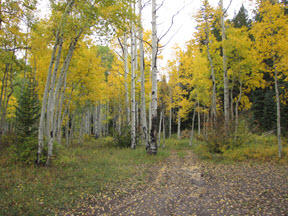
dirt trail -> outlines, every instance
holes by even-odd
[[[269,164],[253,165],[245,163],[234,165],[215,164],[201,161],[197,159],[193,153],[188,151],[185,156],[176,152],[172,152],[169,158],[162,167],[159,167],[157,173],[153,178],[148,186],[141,190],[135,191],[127,196],[107,202],[103,205],[93,207],[89,210],[83,209],[74,215],[102,215],[125,216],[129,215],[146,216],[162,216],[175,215],[179,216],[194,215],[204,216],[213,215],[264,215],[283,216],[288,215],[288,171],[287,167]]]

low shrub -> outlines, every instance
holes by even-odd
[[[11,156],[11,160],[25,163],[26,164],[31,164],[35,163],[36,159],[37,159],[38,141],[36,137],[25,137],[27,138],[22,138],[20,142],[20,140],[15,141],[15,143],[10,146],[8,150]],[[46,159],[43,157],[42,159],[44,164]],[[46,147],[44,151],[47,152]]]
[[[122,128],[120,134],[119,131],[115,130],[113,134],[114,134],[113,140],[113,144],[115,147],[124,148],[129,148],[131,145],[131,131],[129,126],[127,126]]]

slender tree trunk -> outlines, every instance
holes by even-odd
[[[216,81],[214,69],[214,66],[212,58],[210,51],[210,29],[208,21],[208,17],[209,15],[207,10],[209,9],[207,8],[205,3],[205,13],[206,11],[205,17],[205,21],[206,27],[205,31],[206,35],[206,44],[207,54],[210,66],[212,82],[213,83],[212,90],[212,99],[211,108],[212,120],[213,124],[215,124],[217,116],[216,99]]]
[[[149,147],[148,149],[147,147],[147,152],[151,154],[157,154],[157,122],[158,124],[157,117],[157,75],[158,71],[157,66],[158,44],[157,32],[156,15],[157,10],[156,5],[156,0],[152,0],[152,66],[151,64],[152,70],[152,89],[151,93],[152,97],[151,107],[152,123],[151,132],[150,130],[151,141]]]
[[[235,109],[235,138],[236,136],[238,131],[239,119],[239,104],[241,100],[242,96],[242,83],[240,80],[240,92],[239,97],[236,102]]]
[[[172,128],[172,108],[170,108],[169,113],[169,140],[171,138]]]
[[[280,101],[278,85],[278,72],[276,68],[276,66],[274,71],[275,81],[275,92],[276,96],[277,112],[277,131],[278,147],[278,155],[280,159],[282,156],[282,151],[281,134],[281,114]]]
[[[162,146],[161,145],[161,128],[163,115],[163,111],[161,111],[160,114],[159,124],[158,139],[158,147]]]
[[[220,0],[221,12],[221,22],[222,40],[222,45],[223,63],[223,68],[224,86],[224,109],[225,127],[225,133],[227,133],[229,121],[229,88],[228,83],[229,83],[227,71],[227,61],[225,43],[226,39],[225,28],[225,22],[224,18],[225,14],[224,13],[223,0]]]
[[[135,26],[133,22],[131,22],[131,148],[134,149],[136,148],[136,113],[135,88],[135,62],[136,58],[135,47]],[[132,4],[131,2],[131,6],[132,8]]]
[[[198,136],[202,135],[201,134],[201,115],[200,117],[201,113],[200,115],[200,109],[199,100],[198,102]]]
[[[138,6],[140,23],[139,32],[139,39],[140,63],[141,84],[141,122],[142,134],[142,138],[144,145],[145,145],[147,149],[149,145],[148,141],[147,126],[146,108],[145,89],[145,68],[144,55],[143,36],[142,17],[142,0],[138,0]]]
[[[230,104],[231,115],[231,119],[233,122],[234,118],[234,107],[233,92],[233,86],[230,92],[230,102],[231,106]]]
[[[53,75],[52,82],[51,81],[49,95],[47,112],[48,116],[47,115],[49,133],[48,134],[48,155],[46,163],[47,167],[49,165],[51,158],[53,154],[53,145],[55,134],[55,130],[54,126],[55,116],[54,117],[55,112],[56,96],[59,92],[60,87],[63,85],[63,79],[68,70],[76,45],[82,33],[82,29],[81,29],[75,38],[71,41],[69,49],[66,57],[59,75],[59,79],[56,88],[54,89],[55,84],[51,83],[56,81],[54,79],[54,72]],[[58,53],[54,70],[56,74],[57,73],[58,63],[58,58],[60,53],[61,56],[61,52],[58,52]],[[62,41],[60,41],[59,51],[62,47]],[[51,94],[51,101],[49,100],[50,98],[50,92]]]
[[[148,109],[149,114],[148,112],[149,116],[148,115],[149,119],[148,120],[149,124],[149,128],[148,131],[149,129],[148,138],[148,143],[152,142],[151,141],[151,138],[150,133],[152,126],[152,111],[151,113],[152,108],[151,107],[152,103],[150,101],[149,103],[149,111]],[[152,97],[150,93],[150,99]],[[149,145],[150,147],[150,144]]]
[[[178,120],[177,127],[178,125],[177,130],[177,138],[180,139],[181,139],[181,118],[178,110]]]
[[[56,42],[53,48],[51,57],[50,64],[48,69],[48,73],[45,86],[44,93],[42,101],[42,104],[40,118],[38,132],[38,143],[37,160],[37,164],[40,164],[40,157],[42,153],[44,145],[44,130],[45,118],[46,110],[48,95],[49,87],[51,79],[53,66],[55,61],[55,57],[57,48],[60,41],[59,34],[57,38],[56,36]]]
[[[163,124],[163,130],[162,128],[163,132],[163,141],[162,148],[165,148],[166,146],[166,132],[165,121],[165,117],[164,115],[162,120]]]
[[[126,111],[127,125],[131,124],[130,123],[130,106],[129,99],[128,82],[129,67],[128,62],[128,53],[127,36],[125,32],[124,37],[124,63],[125,71],[124,76],[125,84],[124,82],[125,88],[125,93]]]
[[[192,126],[191,130],[190,139],[189,146],[192,146],[193,145],[194,133],[195,118],[196,114],[196,108],[195,106],[193,113],[192,122]]]

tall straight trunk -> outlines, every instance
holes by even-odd
[[[57,136],[57,142],[60,143],[61,143],[61,135],[62,137],[61,128],[62,124],[64,115],[64,112],[62,116],[62,111],[64,100],[64,95],[67,85],[67,81],[66,83],[67,79],[66,80],[67,73],[65,77],[63,91],[61,91],[59,98],[59,102],[58,111],[57,109],[58,115],[57,126],[55,128]],[[70,95],[70,99],[68,103],[68,108],[69,106],[71,101],[71,97]]]
[[[96,122],[97,126],[96,130],[95,134],[96,132],[96,136],[98,139],[101,135],[102,127],[101,129],[102,125],[102,121],[101,112],[101,106],[102,108],[101,103],[100,101],[99,104],[97,107],[98,107],[97,110],[97,124]]]
[[[152,104],[150,100],[149,104],[148,117],[149,118],[148,121],[149,125],[148,132],[149,130],[148,137],[148,143],[150,147],[150,144],[149,143],[151,142],[151,138],[150,133],[152,126],[152,111],[151,113],[152,107],[151,109]],[[150,99],[152,97],[150,93]]]
[[[48,138],[48,155],[46,163],[47,167],[49,165],[51,158],[53,154],[53,149],[54,135],[55,131],[53,125],[54,127],[55,115],[54,117],[55,112],[56,96],[59,92],[60,86],[63,85],[63,79],[68,70],[72,57],[78,41],[83,31],[82,29],[81,29],[75,38],[73,38],[70,44],[68,52],[60,72],[59,77],[59,79],[56,88],[54,89],[55,84],[51,83],[51,84],[53,88],[50,88],[49,97],[50,99],[50,94],[51,92],[51,100],[50,102],[48,98],[48,110],[47,114],[49,114],[47,118],[48,124],[48,131],[49,129]],[[56,68],[58,61],[58,55],[57,58],[55,66]],[[61,47],[61,40],[60,42],[59,51]],[[55,83],[55,80],[51,80],[54,81]],[[56,72],[57,74],[57,69]]]
[[[225,26],[225,22],[224,18],[225,14],[224,13],[223,0],[220,0],[221,14],[221,22],[222,40],[222,46],[223,64],[223,72],[224,90],[224,109],[225,127],[225,133],[227,133],[228,126],[229,122],[229,87],[228,85],[229,83],[227,71],[227,60],[225,44],[226,39]]]
[[[136,110],[135,91],[135,62],[136,58],[135,47],[135,26],[133,22],[131,22],[131,148],[134,149],[136,148]],[[132,7],[132,2],[131,5]]]
[[[59,41],[60,39],[58,51],[57,53],[56,60],[53,72],[52,73],[51,82],[50,82],[48,94],[49,94],[48,98],[47,111],[47,132],[48,136],[53,137],[54,134],[49,134],[52,133],[53,133],[54,121],[53,122],[54,112],[54,108],[53,110],[55,100],[54,99],[54,92],[58,70],[60,63],[61,56],[62,54],[63,39],[61,34]]]
[[[198,136],[202,135],[201,134],[201,115],[200,117],[201,113],[200,115],[200,109],[199,100],[198,102]]]
[[[240,92],[239,97],[236,102],[235,109],[235,135],[237,135],[238,128],[239,122],[239,113],[238,108],[239,110],[239,104],[241,100],[242,96],[242,83],[240,80]]]
[[[172,128],[172,108],[170,108],[169,113],[169,140],[171,138]]]
[[[157,10],[156,5],[156,0],[152,0],[152,63],[151,67],[152,71],[152,89],[151,93],[152,97],[151,106],[152,126],[150,131],[151,141],[149,147],[148,149],[147,147],[147,152],[151,154],[157,154],[157,122],[158,124],[157,117],[157,75],[158,71],[157,66],[158,44],[157,31],[156,14]]]
[[[5,122],[5,113],[4,108],[5,110],[5,105],[7,89],[6,90],[7,86],[8,74],[9,72],[10,64],[5,64],[5,68],[4,75],[2,81],[1,88],[0,105],[0,135],[4,133],[5,129],[5,125],[4,120]]]
[[[210,66],[212,82],[213,83],[212,88],[212,93],[211,108],[212,122],[215,123],[216,121],[217,116],[216,99],[216,80],[215,76],[213,60],[210,51],[210,42],[211,44],[210,37],[210,29],[208,21],[209,14],[207,14],[208,12],[208,8],[206,8],[207,4],[205,4],[205,25],[206,43],[207,55]]]
[[[181,118],[178,110],[178,115],[177,130],[177,138],[180,139],[181,139]]]
[[[149,145],[148,142],[147,125],[146,108],[145,89],[145,73],[144,68],[145,70],[144,53],[143,36],[142,19],[142,0],[138,0],[138,6],[140,23],[139,32],[139,46],[140,58],[139,62],[140,64],[141,84],[141,122],[142,136],[142,140],[147,149]]]
[[[69,139],[70,141],[69,137],[70,139],[69,135],[71,131],[70,130],[70,110],[68,106],[66,110],[67,120],[65,128],[65,132],[66,144],[67,147],[69,144]]]
[[[189,146],[192,146],[193,145],[194,133],[195,118],[196,114],[196,108],[195,106],[193,113],[192,121],[192,125],[190,137]]]
[[[60,41],[59,35],[57,35],[56,38],[56,43],[55,43],[52,51],[50,63],[49,65],[47,77],[42,102],[40,118],[38,132],[38,143],[37,160],[37,164],[40,164],[40,157],[42,153],[44,145],[44,130],[45,118],[46,110],[48,95],[49,88],[51,79],[53,66],[55,61],[55,57],[58,45]]]
[[[158,139],[158,147],[162,146],[161,145],[161,128],[163,115],[163,111],[161,111],[160,114],[159,124]]]
[[[49,110],[46,110],[47,103],[51,79],[53,67],[55,62],[55,57],[57,49],[59,45],[60,42],[61,44],[62,36],[63,26],[66,22],[67,15],[70,13],[74,4],[74,0],[70,0],[67,4],[67,5],[63,14],[59,25],[57,31],[55,41],[56,41],[53,47],[52,53],[47,76],[42,103],[40,118],[38,132],[38,143],[37,160],[37,164],[41,163],[40,162],[40,157],[42,153],[44,145],[44,133],[45,117],[46,111],[48,115]],[[49,151],[52,156],[52,149],[51,147],[48,151],[48,158],[46,162],[47,166],[49,163]],[[49,131],[49,126],[48,129]]]
[[[276,68],[276,66],[274,71],[275,87],[276,100],[277,108],[277,131],[278,147],[278,155],[280,159],[282,156],[282,151],[281,134],[281,115],[280,100],[279,96],[278,81],[278,72]]]
[[[162,148],[165,148],[166,146],[166,142],[165,144],[166,140],[166,133],[165,120],[165,116],[163,116],[162,121],[163,127],[162,131],[163,129],[163,141]]]
[[[128,82],[129,67],[128,62],[128,53],[127,36],[125,32],[124,37],[124,65],[125,69],[124,76],[125,94],[126,109],[126,113],[127,125],[131,124],[130,123],[130,106],[129,99]]]
[[[230,92],[230,103],[231,117],[232,122],[234,119],[234,107],[233,92],[233,86]]]

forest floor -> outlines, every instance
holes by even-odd
[[[126,191],[124,195],[120,193],[113,193],[100,199],[85,199],[76,208],[63,212],[64,215],[135,215],[140,216],[161,215],[165,216],[172,215],[204,215],[264,215],[283,216],[288,215],[288,166],[268,163],[254,163],[250,162],[232,163],[218,163],[200,160],[191,150],[171,150],[170,156],[164,161],[150,167],[146,182],[135,188],[117,188]]]

